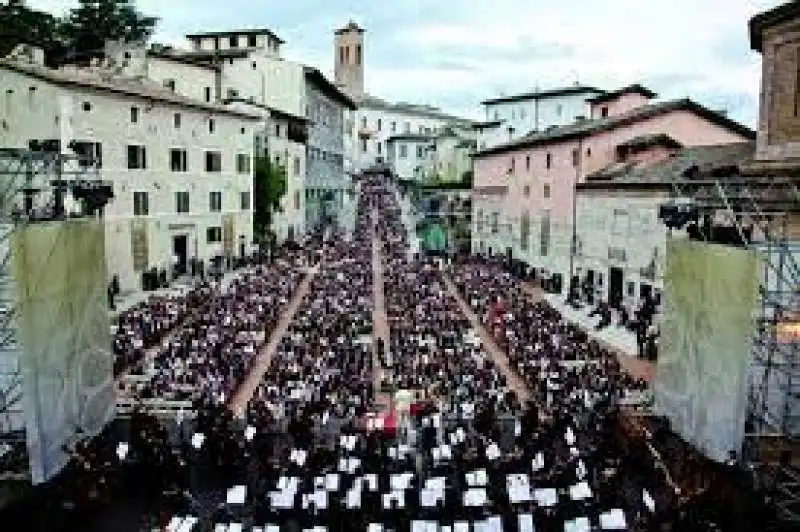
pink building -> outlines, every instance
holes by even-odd
[[[688,99],[651,103],[654,93],[640,86],[631,86],[588,101],[590,119],[528,135],[516,141],[479,152],[474,162],[473,250],[506,253],[510,250],[514,258],[565,280],[573,267],[571,248],[576,183],[582,182],[586,176],[618,160],[620,146],[633,139],[649,135],[666,134],[685,147],[736,143],[755,139],[755,133],[747,127]],[[485,194],[485,190],[494,190],[492,195]],[[505,187],[499,195],[496,187]]]

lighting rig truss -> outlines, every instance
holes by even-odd
[[[27,149],[0,148],[0,442],[25,444],[25,417],[22,405],[23,389],[19,347],[16,340],[16,318],[18,310],[15,282],[13,277],[11,252],[14,233],[31,224],[77,217],[101,215],[104,207],[113,196],[113,188],[99,179],[100,159],[83,155],[61,153],[59,141],[32,141]],[[70,145],[71,150],[81,152],[81,146]]]
[[[762,261],[757,325],[751,356],[747,392],[747,417],[743,459],[754,468],[762,485],[772,493],[780,518],[793,524],[800,523],[800,340],[797,335],[800,324],[800,235],[796,229],[800,224],[800,176],[744,176],[734,175],[695,179],[689,178],[675,180],[672,187],[673,200],[665,207],[673,214],[696,221],[709,217],[723,218],[732,224],[745,246],[758,254]]]

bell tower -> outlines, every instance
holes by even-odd
[[[363,38],[364,30],[351,20],[347,25],[335,31],[334,45],[335,83],[345,89],[350,96],[357,97],[364,94],[364,57]]]

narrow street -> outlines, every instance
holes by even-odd
[[[384,266],[380,243],[377,232],[377,225],[379,217],[377,210],[373,210],[371,214],[372,228],[372,257],[373,279],[373,296],[374,300],[373,311],[373,350],[374,358],[373,381],[377,402],[388,406],[391,401],[386,395],[379,392],[383,371],[379,358],[377,346],[379,339],[383,340],[384,348],[388,350],[390,343],[390,332],[385,305],[384,284]]]
[[[530,394],[527,387],[519,375],[509,365],[507,356],[494,340],[492,336],[483,325],[480,320],[465,301],[461,298],[456,287],[448,276],[443,274],[443,279],[448,291],[455,299],[460,309],[480,338],[484,349],[501,373],[506,377],[509,387],[516,392],[518,399],[523,402],[529,398]]]
[[[268,341],[257,358],[252,369],[229,403],[229,409],[235,414],[243,411],[257,388],[262,378],[269,368],[273,356],[277,349],[282,338],[286,332],[304,297],[309,291],[311,281],[317,273],[319,266],[310,269],[290,301],[283,311],[274,329],[271,333]]]

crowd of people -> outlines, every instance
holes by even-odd
[[[120,369],[133,367],[133,398],[191,399],[195,417],[166,421],[139,405],[121,429],[71,451],[70,482],[97,503],[114,498],[101,492],[126,480],[135,492],[147,492],[153,523],[173,532],[204,530],[236,523],[249,530],[399,531],[532,531],[649,530],[668,524],[675,530],[712,530],[718,515],[693,513],[653,462],[644,445],[624,445],[617,430],[620,405],[645,393],[646,383],[625,375],[615,357],[541,301],[537,303],[500,264],[471,258],[445,267],[441,261],[409,252],[409,241],[391,185],[372,177],[360,180],[355,226],[350,234],[335,228],[320,229],[297,248],[281,248],[273,262],[248,271],[229,283],[206,280],[185,294],[155,297],[120,316],[113,342]],[[231,407],[228,400],[264,354],[271,355],[243,412]],[[388,338],[375,337],[375,255],[381,264]],[[299,303],[273,351],[264,350],[284,311],[299,294]],[[502,352],[490,348],[461,307],[460,298],[479,317]]]
[[[285,306],[297,289],[305,273],[308,258],[305,252],[286,248],[279,253],[271,264],[260,265],[232,279],[206,279],[184,295],[155,296],[119,316],[113,342],[119,368],[128,368],[128,376],[120,380],[120,393],[138,400],[153,398],[168,400],[190,401],[196,405],[206,403],[226,403],[248,372]]]

